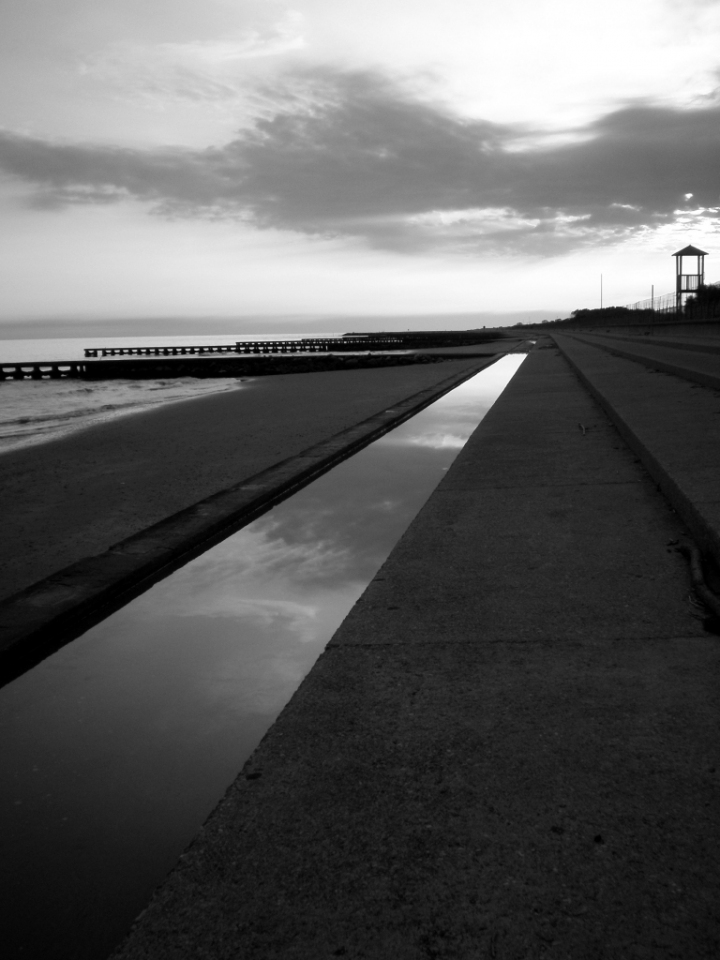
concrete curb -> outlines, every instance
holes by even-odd
[[[626,419],[610,400],[584,372],[574,359],[573,359],[554,335],[552,338],[571,367],[587,390],[603,409],[624,440],[637,456],[649,474],[657,484],[664,495],[690,530],[702,550],[712,554],[716,562],[720,564],[720,533],[685,492],[662,463],[633,429]],[[600,345],[583,341],[590,346],[600,348]],[[618,354],[634,361],[635,357]]]
[[[162,578],[256,518],[323,473],[405,421],[504,355],[498,354],[436,384],[375,415],[231,487],[225,489],[120,542],[101,554],[85,558],[0,603],[0,686],[10,682]]]
[[[649,368],[672,374],[706,387],[720,390],[720,375],[715,375],[658,359],[644,356],[642,353],[630,350],[625,350],[616,346],[587,339],[584,335],[572,334],[566,334],[619,357],[640,363]]]

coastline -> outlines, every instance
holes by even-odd
[[[170,404],[97,425],[44,444],[4,453],[0,493],[6,506],[0,525],[0,597],[5,598],[82,559],[103,552],[114,544],[345,429],[410,396],[478,364],[477,357],[424,365],[279,375],[255,379],[243,389]]]
[[[0,415],[0,456],[12,451],[45,443],[111,420],[140,413],[167,403],[173,403],[240,388],[247,378],[228,378],[205,380],[186,378],[168,378],[142,381],[117,380],[88,383],[74,379],[7,381],[2,384],[2,411]]]

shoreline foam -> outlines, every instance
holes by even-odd
[[[137,380],[95,381],[71,380],[7,381],[2,384],[2,408],[0,412],[0,454],[55,440],[86,428],[118,418],[146,411],[160,405],[234,390],[247,380],[232,378],[205,380],[186,377],[143,381]]]

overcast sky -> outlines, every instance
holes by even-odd
[[[708,251],[708,280],[720,280],[720,0],[303,0],[1,0],[0,16],[0,320],[159,317],[290,317],[486,313],[553,317],[598,304],[601,272],[606,304],[634,301],[674,287],[672,252],[690,242]]]

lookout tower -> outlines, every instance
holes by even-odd
[[[689,245],[672,255],[676,258],[676,313],[681,313],[684,302],[683,298],[696,293],[700,287],[704,285],[704,259],[707,253],[691,245]],[[685,272],[683,265],[683,258],[696,258],[695,264],[689,265],[696,267],[695,272]]]

